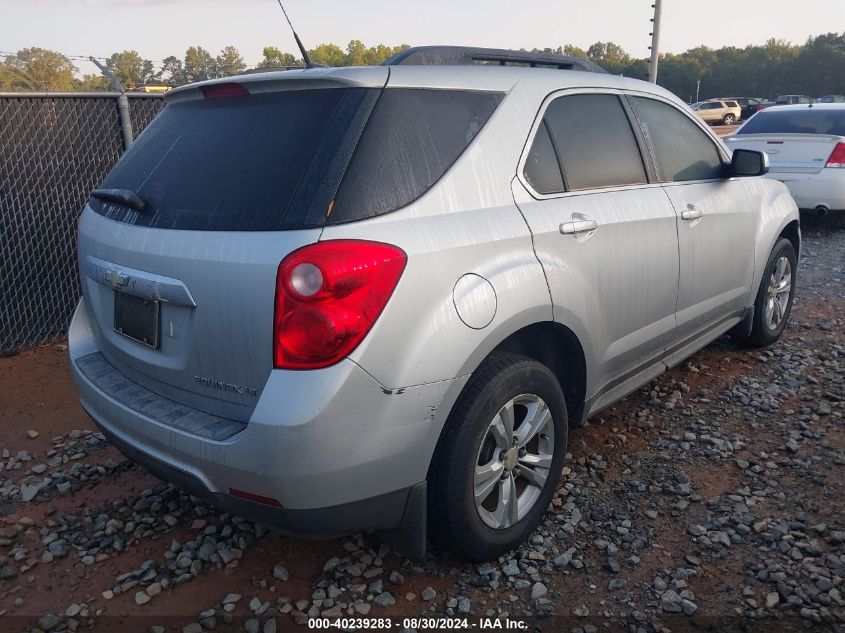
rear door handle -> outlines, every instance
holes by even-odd
[[[681,217],[684,220],[689,221],[698,219],[703,217],[703,212],[698,209],[690,209],[682,212]]]
[[[570,235],[589,232],[596,230],[598,227],[598,222],[595,220],[577,220],[569,222],[560,225],[560,232],[566,235]]]

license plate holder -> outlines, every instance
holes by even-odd
[[[114,308],[114,331],[135,341],[154,349],[159,349],[159,340],[160,302],[146,299],[115,291]]]

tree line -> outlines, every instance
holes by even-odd
[[[177,86],[198,81],[236,75],[248,69],[248,65],[236,47],[227,45],[216,56],[201,46],[191,46],[185,52],[183,57],[169,56],[155,63],[133,50],[118,51],[102,61],[128,90],[150,85],[162,85]],[[79,68],[70,58],[55,51],[34,47],[20,50],[0,61],[0,91],[27,91],[50,92],[83,91],[105,91],[113,89],[111,81],[100,73],[87,73],[78,79]],[[322,44],[307,52],[313,61],[330,66],[351,66],[374,65],[409,47],[405,44],[394,46],[379,45],[368,47],[358,40],[351,40],[345,50],[334,44]],[[304,66],[302,59],[275,46],[263,48],[263,57],[253,68],[287,68]],[[84,58],[77,57],[73,59],[89,64]]]
[[[772,98],[780,94],[804,94],[816,97],[828,94],[845,94],[845,32],[810,37],[804,44],[793,44],[784,40],[770,39],[764,44],[714,49],[700,46],[679,54],[668,53],[660,56],[658,83],[688,102],[719,96],[751,96]],[[236,47],[227,45],[216,56],[199,45],[186,49],[183,57],[169,56],[155,63],[133,50],[117,52],[103,61],[128,90],[147,85],[177,85],[215,78],[236,75],[248,69],[248,65]],[[98,73],[86,74],[80,79],[76,76],[79,70],[71,59],[57,52],[39,48],[26,48],[6,57],[0,64],[0,91],[102,91],[111,89],[110,80]],[[634,58],[613,42],[596,42],[585,50],[572,45],[533,50],[545,52],[574,55],[592,60],[612,73],[643,79],[648,75],[648,58]],[[351,40],[344,49],[334,43],[322,44],[307,52],[313,61],[330,66],[351,66],[374,65],[407,48],[407,44],[366,46],[359,40]],[[263,56],[254,68],[298,67],[303,64],[299,57],[274,46],[263,48]]]
[[[845,32],[818,35],[799,45],[773,38],[760,45],[750,45],[743,48],[733,47],[712,48],[699,46],[680,54],[665,54],[660,56],[658,71],[658,83],[686,101],[725,96],[741,96],[773,98],[781,94],[803,94],[814,97],[830,94],[845,95]],[[643,79],[648,77],[649,58],[639,59],[630,56],[619,46],[611,42],[597,42],[585,50],[569,45],[555,49],[541,49],[546,52],[569,54],[591,59],[612,73]],[[699,96],[695,98],[700,85]]]

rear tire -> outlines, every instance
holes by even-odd
[[[779,238],[768,259],[756,298],[751,333],[742,342],[753,347],[762,347],[770,345],[779,339],[788,322],[793,302],[796,279],[797,257],[792,243],[787,238]]]
[[[529,358],[509,353],[490,356],[469,380],[448,419],[429,473],[429,503],[432,537],[440,545],[470,559],[478,561],[492,560],[517,547],[530,535],[542,518],[558,485],[566,451],[568,427],[568,417],[564,395],[556,378],[547,367]]]
[[[726,114],[723,119],[723,124],[726,125],[732,125],[736,122],[736,117],[732,114]]]

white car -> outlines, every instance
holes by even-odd
[[[770,168],[768,176],[785,183],[799,208],[805,210],[812,210],[825,215],[832,211],[845,211],[845,103],[826,103],[823,104],[775,106],[758,113],[725,140],[729,148],[763,151],[770,157]]]

